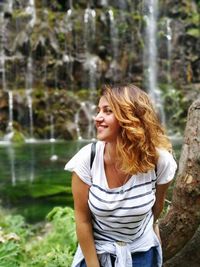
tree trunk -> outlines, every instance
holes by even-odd
[[[160,224],[162,242],[164,258],[164,267],[173,267],[177,266],[186,267],[190,266],[193,267],[200,266],[200,97],[190,106],[188,114],[187,123],[185,131],[185,136],[180,159],[178,171],[176,178],[176,183],[173,191],[172,204],[167,214],[162,220]]]

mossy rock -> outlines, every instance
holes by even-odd
[[[13,134],[11,138],[11,141],[14,143],[18,143],[16,144],[23,143],[25,142],[25,137],[21,132],[14,130]]]

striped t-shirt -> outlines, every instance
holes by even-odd
[[[74,171],[80,178],[84,182],[90,186],[88,203],[90,208],[93,220],[93,227],[95,242],[109,242],[122,241],[127,243],[131,243],[144,236],[153,225],[153,215],[152,210],[155,200],[155,184],[166,184],[173,179],[176,168],[176,164],[171,154],[165,150],[158,149],[159,156],[156,171],[152,170],[146,173],[140,173],[131,177],[123,186],[115,188],[109,188],[105,174],[104,163],[104,154],[105,142],[98,141],[96,145],[96,153],[93,164],[90,170],[90,161],[91,143],[85,146],[65,165],[65,170]],[[148,243],[149,248],[154,244]]]

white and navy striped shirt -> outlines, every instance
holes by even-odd
[[[90,161],[91,143],[85,146],[65,165],[65,170],[74,171],[80,178],[84,182],[90,186],[88,203],[92,214],[94,237],[96,246],[108,243],[113,244],[119,241],[128,244],[136,244],[142,240],[145,240],[145,236],[150,236],[148,232],[153,230],[153,215],[152,210],[155,200],[155,188],[156,184],[164,184],[173,179],[176,168],[176,164],[171,154],[165,150],[158,149],[159,156],[156,173],[152,170],[146,173],[140,173],[131,177],[123,186],[115,188],[109,188],[105,174],[104,163],[104,154],[105,142],[98,141],[96,145],[96,153],[92,167],[90,170]],[[144,251],[149,249],[153,246],[158,245],[154,236],[147,239],[135,250],[140,251]]]

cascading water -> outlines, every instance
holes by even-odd
[[[91,49],[90,47],[94,41],[95,40],[96,30],[96,13],[94,9],[92,9],[88,6],[85,11],[84,16],[84,33],[85,47],[85,51],[87,52]]]
[[[114,16],[113,11],[114,10],[110,9],[108,11],[110,27],[110,32],[111,46],[113,57],[113,61],[117,62],[118,61],[119,51],[118,43],[119,39],[118,34],[118,28],[117,28]]]
[[[86,133],[84,133],[85,138],[84,139],[88,139],[94,138],[95,134],[94,124],[93,117],[96,106],[90,102],[89,101],[87,102],[82,102],[80,103],[80,107],[79,109],[75,115],[75,120],[77,136],[78,140],[82,140],[83,139],[81,129],[80,125],[81,123],[87,125],[86,129]]]
[[[8,3],[8,11],[11,15],[13,11],[13,0],[9,0]]]
[[[55,153],[55,151],[54,142],[56,141],[55,137],[54,128],[54,118],[52,114],[50,117],[50,125],[51,123],[50,128],[50,134],[51,150],[51,155],[50,159],[51,161],[55,161],[59,158],[58,157]]]
[[[89,82],[88,86],[90,89],[90,93],[91,99],[96,89],[96,70],[97,66],[96,62],[97,60],[96,56],[92,54],[92,46],[93,46],[96,34],[96,13],[94,9],[92,9],[88,6],[85,11],[84,16],[84,34],[85,54],[85,58],[84,67],[85,69],[88,73],[89,78]]]
[[[29,129],[30,131],[30,137],[27,142],[31,142],[35,141],[34,138],[33,132],[34,128],[33,119],[33,114],[32,99],[32,95],[33,77],[33,68],[32,57],[30,54],[27,61],[27,66],[26,85],[26,92],[27,102],[29,113],[29,121],[30,125]],[[31,15],[31,19],[28,25],[32,30],[34,26],[36,21],[36,13],[35,4],[34,0],[29,0],[29,1],[28,5],[26,9],[26,13]]]
[[[6,90],[6,85],[5,68],[5,56],[4,52],[5,40],[5,29],[4,16],[4,12],[2,11],[0,11],[0,71],[2,82],[2,87],[5,92]]]
[[[54,118],[52,114],[51,113],[50,120],[50,142],[55,142],[55,133],[54,130],[55,132],[54,125]]]
[[[170,85],[172,83],[171,76],[171,60],[172,46],[172,42],[171,44],[172,38],[172,31],[170,23],[171,23],[170,19],[167,18],[166,23],[166,32],[167,48],[167,61],[168,59],[167,66],[167,76],[168,84]]]
[[[83,140],[82,133],[80,129],[80,125],[82,120],[86,120],[87,126],[87,130],[85,135],[85,139],[90,139],[94,137],[94,127],[93,116],[95,107],[94,102],[94,98],[96,94],[97,84],[97,68],[98,60],[97,56],[92,54],[92,48],[95,40],[96,34],[96,14],[95,10],[88,5],[84,13],[84,37],[85,55],[83,65],[84,69],[87,73],[88,81],[88,85],[86,86],[90,89],[89,97],[87,102],[80,102],[80,107],[75,116],[75,121],[78,140]]]
[[[55,124],[55,137],[70,139],[74,137],[74,115],[80,109],[84,112],[80,101],[95,103],[98,90],[103,83],[130,82],[146,89],[151,96],[161,115],[163,122],[164,118],[160,89],[167,95],[168,84],[173,85],[179,68],[185,51],[182,44],[178,53],[176,48],[171,46],[176,43],[180,43],[178,34],[174,29],[175,24],[177,29],[185,29],[184,34],[190,35],[190,31],[176,23],[172,14],[161,11],[158,17],[158,4],[161,9],[165,5],[157,0],[129,1],[124,2],[103,0],[95,1],[50,1],[44,0],[37,2],[33,0],[23,0],[13,1],[6,1],[6,11],[0,8],[1,37],[0,44],[0,72],[1,84],[4,92],[0,92],[3,99],[0,107],[0,111],[5,116],[0,116],[1,131],[5,134],[11,117],[8,111],[8,90],[12,90],[14,98],[14,106],[13,113],[15,134],[19,128],[23,136],[30,134],[30,138],[51,139],[50,133],[51,115]],[[182,66],[180,82],[186,79],[198,81],[194,76],[198,76],[195,66],[196,61]],[[28,106],[30,123],[23,112]],[[6,45],[2,37],[6,25]],[[55,112],[60,103],[63,112]],[[66,127],[60,127],[63,121],[66,121]],[[28,82],[31,74],[35,81]],[[171,69],[177,70],[170,76]],[[47,109],[46,113],[41,110],[43,107]],[[24,100],[25,92],[28,104]],[[37,97],[33,102],[31,96]],[[65,99],[59,102],[59,97]],[[193,37],[187,39],[189,43]],[[146,79],[146,86],[142,83]],[[189,60],[189,54],[185,59]],[[192,70],[188,74],[188,68]],[[171,28],[173,24],[173,35]],[[12,97],[10,93],[10,104]],[[81,133],[82,138],[86,137]],[[159,42],[157,47],[157,37]],[[7,12],[8,8],[11,13]]]
[[[73,26],[73,21],[72,17],[73,11],[73,5],[71,0],[69,3],[69,8],[66,13],[63,20],[62,31],[65,36],[66,36],[64,46],[63,62],[65,62],[66,66],[66,72],[68,76],[70,81],[74,80],[73,79],[73,74],[74,58],[72,54],[72,43],[69,41],[71,36],[72,36]],[[71,89],[73,89],[73,83],[70,84]]]
[[[10,141],[13,136],[13,92],[10,90],[8,90],[6,81],[5,64],[5,55],[4,51],[5,43],[5,29],[4,12],[0,12],[0,29],[1,27],[0,34],[0,71],[2,82],[2,90],[8,93],[8,97],[9,115],[9,119],[7,129],[6,128],[7,132],[5,136],[4,135],[4,140],[6,141]]]
[[[32,29],[34,27],[36,20],[36,16],[35,1],[33,0],[29,0],[28,3],[27,7],[25,11],[28,15],[29,13],[31,17],[31,20],[29,21],[29,25]]]
[[[13,92],[10,90],[8,90],[8,97],[9,113],[9,119],[7,128],[7,132],[4,137],[4,139],[3,137],[4,141],[6,141],[10,142],[10,141],[12,138],[14,134],[13,127]]]
[[[11,132],[12,134],[13,130],[13,93],[10,89],[8,92],[9,98],[9,119],[8,128],[8,132]]]
[[[157,79],[157,28],[158,6],[158,1],[156,0],[145,0],[144,6],[145,6],[144,10],[148,11],[147,12],[145,16],[146,26],[145,44],[144,59],[144,63],[146,70],[146,87],[149,94],[154,104],[157,109],[157,111],[163,124],[165,124],[165,113],[164,113],[162,100],[161,93],[158,86]]]
[[[109,9],[108,11],[109,23],[110,41],[110,49],[112,52],[112,60],[110,63],[110,74],[108,75],[112,76],[114,81],[119,81],[118,71],[119,69],[119,36],[118,29],[115,18],[114,19],[114,14],[112,9]]]
[[[30,122],[29,129],[29,135],[30,137],[28,141],[30,142],[34,141],[33,130],[33,116],[32,99],[32,86],[33,82],[32,71],[32,60],[31,56],[29,56],[27,64],[27,68],[26,83],[26,92],[27,102],[29,114],[29,124]]]

